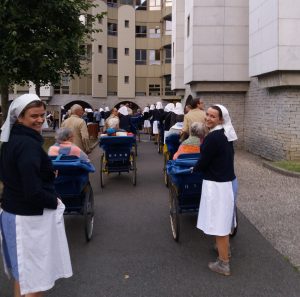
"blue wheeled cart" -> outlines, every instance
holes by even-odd
[[[164,182],[167,187],[169,186],[169,178],[167,173],[166,166],[168,161],[173,159],[174,154],[176,153],[179,147],[180,143],[180,135],[175,133],[168,135],[165,139],[165,143],[163,151],[164,159],[163,167],[164,177]]]
[[[201,172],[191,172],[190,168],[194,166],[199,158],[201,154],[180,154],[177,160],[168,161],[167,166],[167,172],[169,179],[169,199],[170,219],[172,234],[175,241],[179,241],[180,231],[180,215],[187,213],[198,213],[200,202],[202,186],[203,177]],[[233,221],[231,236],[235,235],[237,231],[237,220],[236,205],[235,207],[235,215]],[[236,190],[235,192],[235,198],[236,196]]]
[[[94,200],[93,191],[89,179],[89,173],[95,172],[94,166],[90,163],[82,161],[76,156],[60,155],[56,157],[51,157],[54,169],[57,170],[57,176],[55,180],[55,189],[66,208],[64,214],[69,215],[84,215],[84,227],[86,240],[90,241],[93,233],[94,217]]]
[[[116,173],[120,174],[123,172],[132,173],[132,184],[136,186],[136,181],[137,177],[136,174],[137,170],[136,165],[136,156],[134,151],[132,150],[133,146],[136,142],[135,136],[101,136],[99,144],[103,151],[103,154],[101,155],[100,168],[100,182],[102,189],[104,186],[105,177],[106,177],[111,173]]]

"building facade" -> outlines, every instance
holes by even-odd
[[[111,108],[123,102],[132,102],[133,106],[142,108],[147,105],[160,101],[172,101],[181,99],[171,88],[171,32],[172,0],[98,0],[94,1],[98,6],[88,13],[94,14],[105,12],[105,16],[100,23],[95,24],[95,28],[102,30],[93,34],[93,41],[87,41],[85,45],[87,53],[82,62],[87,70],[86,76],[71,80],[67,77],[63,77],[60,86],[49,86],[41,88],[41,97],[47,100],[50,105],[59,105],[68,106],[75,102],[81,102],[95,108],[107,106]],[[16,86],[15,95],[29,91],[27,87]],[[89,22],[89,14],[81,17],[81,21],[85,23]]]
[[[239,138],[238,146],[269,159],[276,160],[282,159],[293,160],[300,160],[300,37],[298,33],[300,26],[300,3],[292,0],[258,0],[254,1],[242,0],[201,0],[173,0],[172,17],[172,88],[179,95],[183,95],[186,104],[192,96],[202,96],[207,106],[216,103],[221,103],[228,107]]]

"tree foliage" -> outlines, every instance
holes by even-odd
[[[97,31],[93,25],[103,17],[103,14],[92,15],[88,13],[95,7],[92,1],[82,0],[0,0],[0,86],[2,91],[6,88],[13,84],[27,83],[30,80],[38,86],[50,83],[55,84],[60,82],[61,74],[64,73],[72,77],[84,74],[84,69],[81,62],[82,58],[86,54],[83,45],[85,41],[91,38],[93,32]],[[80,18],[83,15],[88,15],[88,22],[84,23]],[[6,109],[3,105],[3,95],[2,98],[2,109]]]

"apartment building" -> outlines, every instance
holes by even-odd
[[[183,102],[188,103],[192,96],[202,96],[207,106],[216,103],[224,104],[229,110],[239,138],[237,145],[254,153],[273,160],[283,159],[294,160],[300,160],[300,39],[299,31],[300,21],[300,3],[292,0],[213,0],[173,0],[172,15],[172,88],[179,95],[184,96]]]
[[[69,106],[75,102],[95,108],[107,106],[111,108],[123,102],[131,102],[134,108],[142,108],[147,105],[159,101],[172,101],[181,99],[171,88],[171,32],[172,0],[98,0],[94,1],[98,6],[89,12],[92,14],[106,12],[105,18],[94,26],[102,31],[93,35],[93,41],[85,44],[87,53],[82,62],[87,69],[86,76],[71,80],[67,77],[62,77],[61,86],[48,86],[41,88],[41,95],[50,105]],[[16,87],[15,94],[28,91],[27,87]],[[85,23],[89,22],[89,15],[82,16],[81,21]]]

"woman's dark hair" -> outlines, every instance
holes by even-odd
[[[24,117],[26,111],[31,108],[36,107],[44,107],[44,109],[46,109],[46,105],[43,101],[39,100],[34,100],[36,101],[33,101],[27,105],[26,106],[22,111],[19,116],[20,117]]]
[[[190,105],[192,109],[198,108],[197,107],[197,106],[201,99],[199,98],[201,97],[195,97],[197,98],[193,98],[190,102]]]
[[[220,120],[223,120],[223,116],[221,108],[218,106],[214,105],[209,107],[218,111]]]

